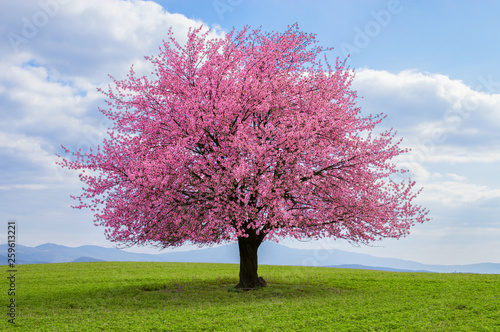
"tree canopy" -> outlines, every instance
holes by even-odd
[[[384,115],[364,116],[356,105],[356,92],[350,88],[355,73],[338,59],[333,67],[322,54],[329,50],[317,46],[316,35],[304,33],[295,25],[284,32],[267,33],[247,27],[227,34],[222,38],[214,38],[202,27],[190,30],[186,44],[180,46],[171,32],[156,56],[146,57],[155,68],[151,75],[138,77],[132,68],[126,80],[114,80],[114,86],[104,93],[110,108],[100,109],[114,124],[102,146],[95,152],[71,152],[72,158],[63,158],[60,165],[83,172],[79,177],[86,185],[78,199],[77,208],[89,208],[95,211],[96,225],[104,226],[108,240],[130,245],[147,244],[163,247],[178,246],[186,242],[212,244],[247,239],[259,244],[265,239],[331,237],[366,243],[386,237],[398,238],[407,235],[411,226],[426,219],[427,210],[413,202],[419,192],[411,180],[398,180],[392,175],[404,172],[391,160],[405,151],[392,130],[376,134],[374,129],[383,119]]]

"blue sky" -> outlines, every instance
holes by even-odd
[[[49,242],[72,246],[91,244],[112,247],[103,234],[103,229],[94,226],[90,211],[72,210],[69,195],[79,193],[81,186],[76,175],[55,166],[61,143],[73,148],[86,148],[98,145],[104,137],[108,123],[97,109],[104,101],[96,89],[109,83],[108,73],[122,79],[133,63],[140,72],[148,68],[142,56],[155,54],[169,27],[182,43],[189,27],[203,24],[220,34],[245,25],[280,31],[297,22],[303,31],[316,33],[322,46],[334,46],[330,59],[352,53],[347,63],[357,71],[354,86],[362,98],[359,103],[365,113],[383,112],[389,116],[380,127],[394,127],[412,152],[398,159],[398,164],[410,170],[411,177],[424,189],[418,201],[429,208],[432,221],[415,227],[406,239],[381,241],[370,246],[357,247],[332,239],[311,242],[283,241],[286,246],[305,248],[331,248],[439,264],[463,264],[483,262],[500,262],[500,133],[500,26],[497,21],[500,3],[496,1],[260,1],[238,0],[179,1],[68,0],[28,0],[0,2],[0,220],[4,221],[0,242],[6,241],[7,220],[16,220],[19,228],[18,239],[20,244],[32,246]],[[147,248],[133,248],[132,251],[154,251]]]

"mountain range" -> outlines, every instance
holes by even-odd
[[[401,272],[408,272],[413,271],[417,272],[460,273],[479,273],[500,274],[500,263],[484,263],[465,265],[429,265],[401,259],[385,258],[333,249],[299,249],[291,248],[271,242],[264,242],[259,249],[259,264],[265,265],[317,266],[343,268],[368,269]],[[69,247],[48,243],[34,247],[29,247],[20,245],[16,245],[16,264],[57,263],[103,261],[135,261],[168,262],[239,263],[238,244],[232,244],[216,247],[186,251],[155,254],[133,253],[115,248],[107,248],[90,245],[75,247]],[[1,244],[0,249],[0,259],[7,264],[7,244]]]

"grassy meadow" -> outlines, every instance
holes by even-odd
[[[5,313],[0,324],[0,330],[11,331],[500,331],[500,275],[408,273],[305,267],[275,266],[259,266],[259,274],[268,281],[269,286],[255,291],[239,292],[232,287],[237,283],[238,265],[228,264],[163,263],[131,262],[95,262],[89,263],[42,264],[17,266],[16,283],[16,325],[8,323]],[[4,277],[2,281],[4,303],[3,308],[7,312],[9,280]]]

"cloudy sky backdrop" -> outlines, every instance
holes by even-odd
[[[431,222],[416,226],[408,238],[373,243],[373,247],[356,247],[331,239],[313,242],[283,241],[286,246],[305,248],[333,248],[435,264],[500,263],[500,63],[500,27],[497,16],[500,11],[500,2],[494,1],[333,1],[237,0],[177,1],[75,0],[0,1],[0,226],[0,242],[6,242],[8,220],[17,220],[19,244],[33,246],[49,242],[70,246],[92,244],[111,247],[112,243],[106,241],[103,229],[94,226],[91,212],[71,209],[70,194],[79,194],[81,187],[76,174],[58,168],[55,163],[62,144],[74,149],[96,147],[104,138],[109,123],[98,110],[104,98],[95,90],[110,83],[109,74],[123,79],[132,64],[139,70],[148,70],[144,55],[155,55],[170,26],[179,40],[183,41],[189,28],[203,24],[219,34],[248,25],[280,31],[297,21],[303,31],[317,33],[321,45],[335,47],[329,59],[350,57],[348,63],[356,72],[354,87],[363,98],[358,101],[365,114],[381,112],[389,115],[380,127],[394,127],[412,152],[398,159],[398,163],[411,171],[411,176],[424,189],[418,201],[430,209]],[[137,252],[154,252],[146,248],[132,248]]]

